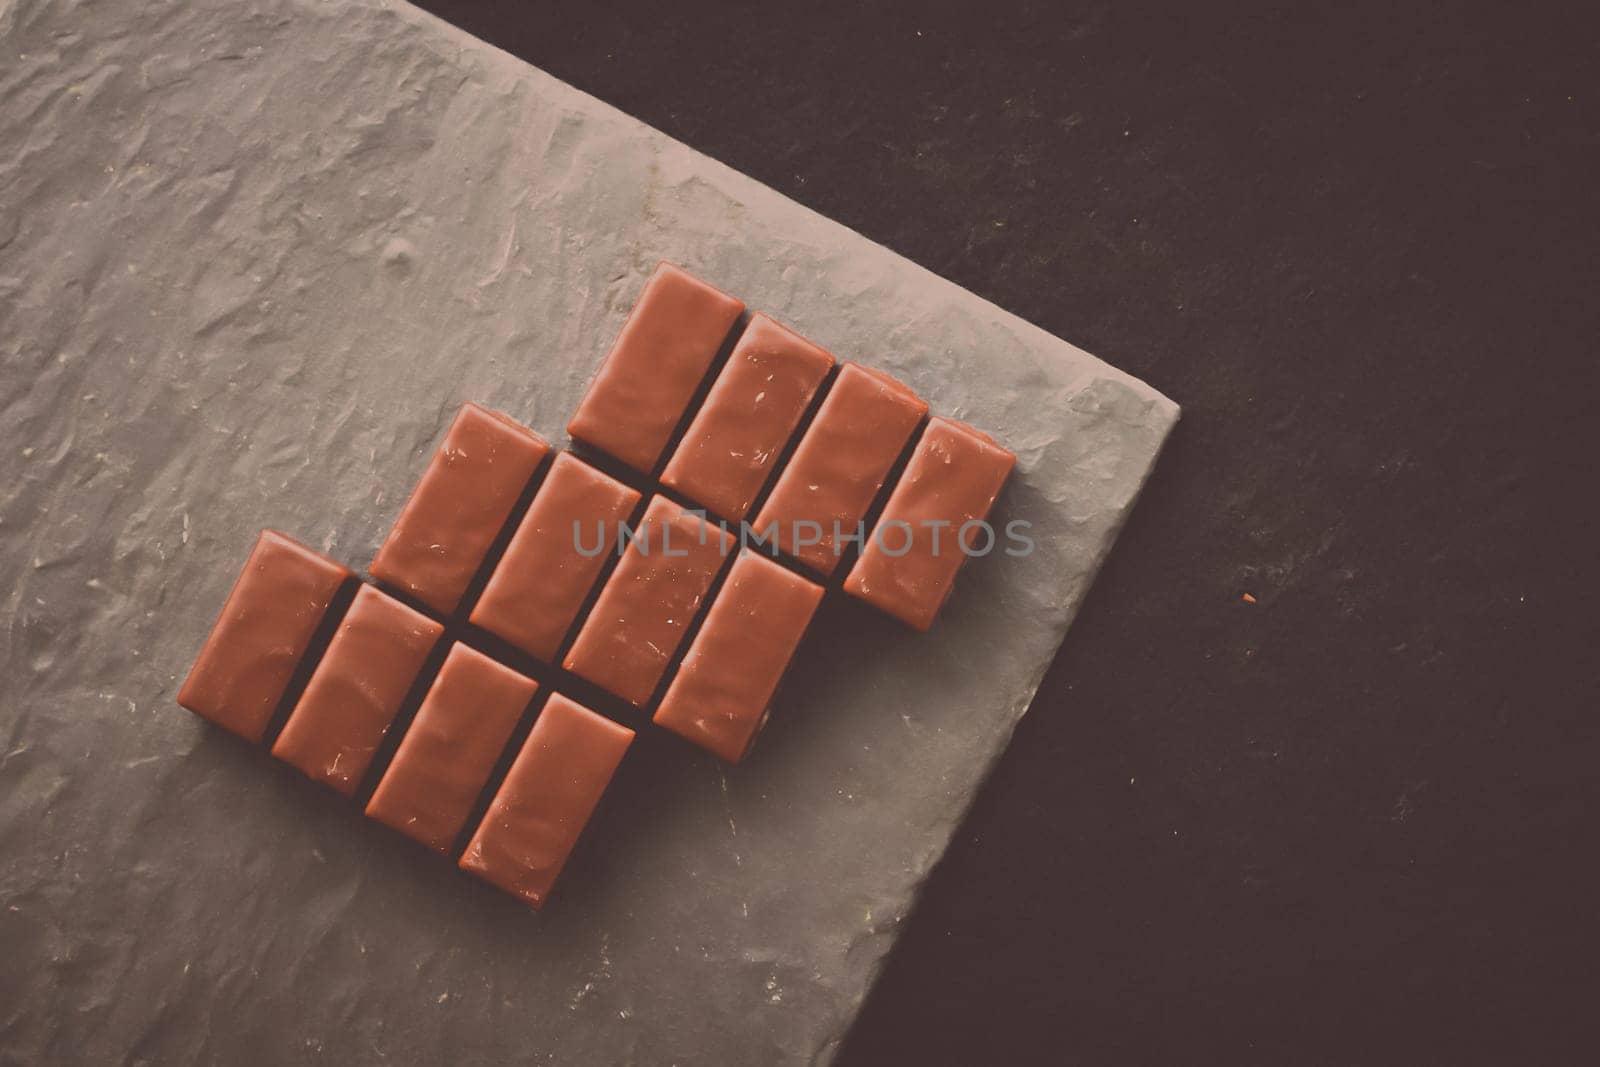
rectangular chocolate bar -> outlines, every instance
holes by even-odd
[[[658,495],[652,498],[636,536],[631,539],[565,659],[565,668],[640,707],[649,700],[734,542],[730,533]]]
[[[568,434],[643,472],[651,472],[745,305],[670,263],[662,262],[649,279],[615,343],[569,423]]]
[[[767,717],[769,703],[822,598],[823,588],[765,557],[746,550],[736,560],[652,720],[731,763],[742,761]]]
[[[929,407],[904,384],[889,376],[853,363],[845,363],[753,524],[762,535],[775,538],[776,547],[830,577],[839,565],[846,539],[858,536],[858,529],[889,472]]]
[[[541,659],[551,663],[608,558],[616,551],[619,525],[629,517],[640,500],[640,494],[568,453],[558,455],[472,612],[469,620]]]
[[[273,530],[262,531],[176,699],[182,707],[257,744],[336,593],[353,574],[348,568]]]
[[[449,852],[510,736],[538,689],[537,683],[459,642],[450,651],[366,809],[366,814],[442,854]]]
[[[707,507],[714,514],[735,522],[742,521],[817,390],[835,362],[831,354],[766,316],[757,314],[750,320],[661,476],[661,481]]]
[[[551,695],[458,865],[538,908],[543,904],[633,738],[633,732],[558,694]]]
[[[550,446],[537,434],[504,415],[469,402],[463,405],[371,566],[371,576],[413,596],[445,615],[453,612]]]
[[[348,796],[353,794],[424,662],[443,631],[443,626],[373,587],[361,587],[272,749],[274,755]]]
[[[928,630],[953,587],[954,577],[969,553],[982,554],[997,549],[999,534],[986,525],[987,515],[1016,462],[1015,455],[969,425],[938,417],[931,419],[844,587],[847,591],[920,630]]]

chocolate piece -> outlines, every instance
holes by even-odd
[[[707,373],[719,349],[745,305],[670,263],[661,263],[649,280],[567,428],[570,436],[598,448],[641,472],[651,472]]]
[[[747,551],[738,556],[652,720],[734,764],[743,759],[767,717],[768,705],[822,597],[823,589],[776,562]]]
[[[981,553],[993,550],[999,539],[990,528],[980,525],[986,517],[1016,462],[1015,455],[969,425],[941,418],[931,419],[857,562],[845,582],[845,590],[918,629],[927,631],[949,594],[956,574],[970,550]]]
[[[463,405],[371,566],[371,576],[413,596],[444,614],[452,613],[529,481],[551,448],[540,436],[506,416],[472,403]]]
[[[845,539],[853,538],[894,463],[929,406],[904,385],[889,376],[853,363],[844,364],[792,457],[763,506],[754,525],[765,536],[774,536],[778,548],[827,576],[839,565]]]
[[[662,483],[679,490],[715,514],[736,522],[743,519],[818,388],[835,362],[832,355],[768,317],[753,316],[661,476]]]
[[[458,865],[537,907],[541,907],[634,736],[633,732],[558,694],[551,695]]]
[[[545,661],[552,661],[605,563],[617,545],[618,527],[639,503],[640,494],[566,452],[558,455],[471,614],[471,621]]]
[[[538,689],[537,683],[459,642],[451,649],[367,807],[366,814],[437,851],[448,854],[513,730]]]
[[[261,741],[268,722],[332,600],[352,571],[275,530],[262,531],[176,699],[182,707],[257,744]]]
[[[735,540],[729,533],[659,495],[651,499],[637,535],[628,545],[566,657],[565,668],[640,707],[648,701]]]
[[[359,591],[272,750],[274,755],[348,796],[353,794],[431,649],[442,633],[444,627],[373,587],[364,585]]]

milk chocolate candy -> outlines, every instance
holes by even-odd
[[[263,530],[178,695],[179,705],[257,744],[336,593],[352,575],[350,570],[279,532]]]
[[[619,528],[639,503],[640,494],[566,452],[558,455],[472,612],[471,621],[544,661],[551,662],[608,558],[616,551]]]
[[[504,415],[471,403],[463,405],[371,566],[371,576],[413,596],[443,614],[453,612],[528,483],[551,447],[537,434]]]
[[[652,471],[711,366],[718,351],[745,305],[670,263],[661,263],[646,285],[613,346],[568,425],[569,435],[605,452],[642,473]]]
[[[839,564],[846,539],[854,537],[889,472],[929,407],[905,385],[889,376],[852,363],[845,363],[756,519],[753,527],[782,551],[830,577]]]
[[[649,700],[735,541],[729,533],[658,495],[651,500],[636,537],[630,541],[564,660],[565,668],[640,707]]]
[[[919,630],[927,630],[950,593],[956,574],[969,552],[980,554],[993,550],[999,539],[984,521],[1016,462],[1016,456],[973,428],[949,419],[931,419],[857,562],[845,582],[845,590]]]
[[[744,758],[765,720],[771,699],[824,593],[821,587],[766,557],[745,551],[736,560],[652,720],[733,764]]]
[[[538,909],[545,900],[634,736],[633,732],[558,694],[552,694],[459,862],[460,867],[519,897]]]
[[[365,811],[369,816],[446,855],[462,829],[502,750],[539,687],[535,682],[459,642],[450,651]]]
[[[373,587],[361,587],[272,749],[274,754],[309,776],[347,795],[352,795],[444,627]]]
[[[736,522],[743,519],[818,388],[834,364],[832,355],[768,317],[757,314],[749,322],[661,476],[661,481],[708,508],[712,513]]]

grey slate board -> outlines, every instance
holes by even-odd
[[[915,895],[1029,701],[1178,414],[1171,401],[1109,366],[526,65],[404,5],[288,1],[104,4],[25,0],[0,7],[0,540],[5,629],[0,677],[0,1054],[17,1062],[785,1063],[826,1061],[836,1049]],[[656,259],[677,260],[837,352],[902,375],[941,411],[989,429],[1021,455],[997,518],[1032,522],[1039,550],[970,564],[934,633],[916,635],[848,601],[829,606],[751,761],[733,770],[666,736],[644,736],[546,911],[537,914],[360,816],[354,807],[178,709],[172,698],[259,527],[271,525],[364,568],[457,403],[471,398],[508,411],[554,439]]]

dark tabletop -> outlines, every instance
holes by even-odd
[[[1597,608],[1583,596],[1595,565],[1596,421],[1600,32],[1575,11],[1317,4],[1296,13],[1139,10],[1127,4],[943,4],[902,17],[780,3],[700,15],[674,4],[546,5],[426,1],[423,6],[1148,381],[1184,406],[1184,419],[1012,745],[928,888],[841,1056],[844,1064],[1252,1062],[1314,1064],[1577,1061],[1592,1055],[1597,976]]]

